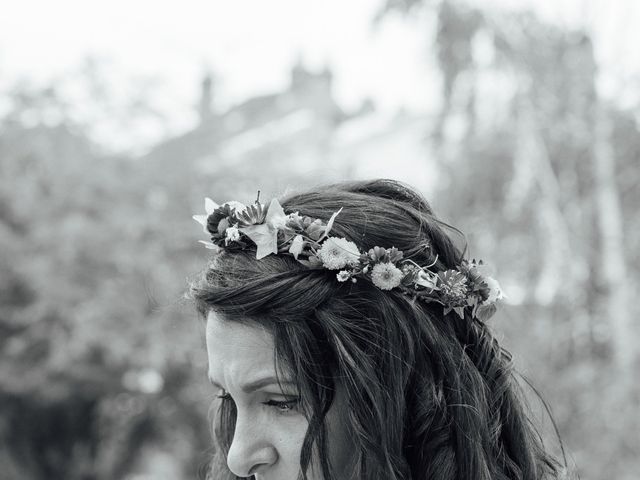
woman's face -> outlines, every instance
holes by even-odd
[[[236,407],[237,417],[233,439],[227,458],[228,467],[236,475],[242,477],[255,476],[255,480],[296,480],[300,472],[300,454],[308,423],[299,406],[299,392],[295,384],[281,377],[278,385],[274,360],[274,343],[272,335],[260,325],[226,321],[212,312],[208,315],[206,333],[210,380],[224,401],[233,401]],[[339,387],[335,400],[327,415],[329,458],[337,479],[350,479],[351,464],[349,452],[353,451],[346,429],[344,401]],[[310,480],[322,480],[317,461],[313,461],[308,473]]]

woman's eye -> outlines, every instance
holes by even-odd
[[[298,407],[300,400],[299,398],[295,398],[295,399],[284,401],[269,400],[263,403],[266,405],[275,408],[278,412],[283,413],[288,413],[294,410]]]
[[[297,410],[301,399],[297,397],[290,400],[281,401],[275,400],[267,400],[262,404],[273,408],[279,413],[288,413]],[[234,400],[229,393],[225,391],[221,391],[223,392],[218,394],[215,396],[225,402]]]

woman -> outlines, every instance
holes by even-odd
[[[526,412],[515,381],[511,355],[499,345],[485,324],[502,295],[496,281],[483,274],[481,265],[466,261],[422,196],[404,184],[389,180],[340,183],[271,201],[268,207],[258,202],[248,207],[233,201],[219,206],[208,200],[207,215],[196,217],[212,240],[204,243],[217,252],[200,280],[191,285],[190,294],[207,323],[206,332],[210,379],[220,398],[215,426],[216,450],[210,477],[216,479],[252,477],[258,480],[349,480],[466,480],[558,478],[561,467],[545,450]]]

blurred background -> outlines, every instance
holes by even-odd
[[[304,2],[294,0],[160,3],[149,0],[100,2],[25,0],[4,6],[0,22],[0,480],[31,479],[194,479],[211,452],[207,410],[215,392],[207,385],[202,323],[182,297],[189,278],[203,268],[208,252],[195,242],[204,237],[190,215],[204,212],[203,197],[251,203],[260,188],[264,200],[296,188],[342,179],[389,177],[407,181],[424,193],[442,218],[466,232],[470,255],[491,264],[509,298],[493,323],[498,336],[515,354],[517,364],[553,409],[569,462],[584,480],[639,478],[640,420],[638,293],[640,258],[640,129],[640,5],[631,0],[468,0],[367,0]],[[532,401],[550,447],[559,452],[559,444],[539,402]]]

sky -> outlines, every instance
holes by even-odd
[[[426,14],[412,17],[391,16],[375,26],[373,20],[385,0],[283,0],[257,1],[183,0],[179,2],[152,0],[112,0],[108,2],[81,0],[22,0],[16,3],[5,0],[0,21],[0,91],[20,82],[42,85],[76,71],[84,59],[90,56],[100,60],[115,91],[125,94],[135,78],[142,89],[153,79],[153,100],[161,111],[169,116],[172,130],[186,129],[194,120],[193,107],[197,102],[199,80],[206,71],[214,72],[217,107],[224,108],[249,97],[287,88],[291,65],[299,59],[312,71],[328,66],[334,71],[334,95],[343,108],[354,109],[366,98],[372,98],[380,110],[429,110],[438,104],[437,93],[438,78],[434,77],[429,48],[433,31]],[[619,79],[640,72],[640,52],[636,25],[640,25],[640,9],[634,0],[477,0],[468,3],[486,8],[513,9],[532,8],[546,20],[568,26],[587,25],[599,39],[596,52],[608,70]],[[608,81],[603,87],[614,93],[621,89],[614,81]]]
[[[5,13],[0,18],[0,67],[5,77],[14,78],[23,74],[34,79],[44,79],[77,65],[83,57],[90,54],[112,59],[125,71],[158,75],[180,90],[187,84],[191,90],[204,70],[211,69],[218,73],[222,97],[229,103],[259,92],[273,91],[287,84],[292,63],[301,57],[308,67],[318,69],[326,64],[339,73],[337,93],[342,102],[352,105],[367,95],[374,95],[384,106],[415,101],[415,94],[428,67],[415,61],[424,48],[424,34],[416,29],[408,29],[400,19],[389,22],[377,33],[372,26],[372,19],[382,3],[376,0],[324,0],[320,3],[295,0],[272,0],[268,2],[240,0],[231,2],[188,0],[177,2],[161,2],[148,0],[97,2],[82,0],[59,0],[55,2],[23,0],[3,9]]]

